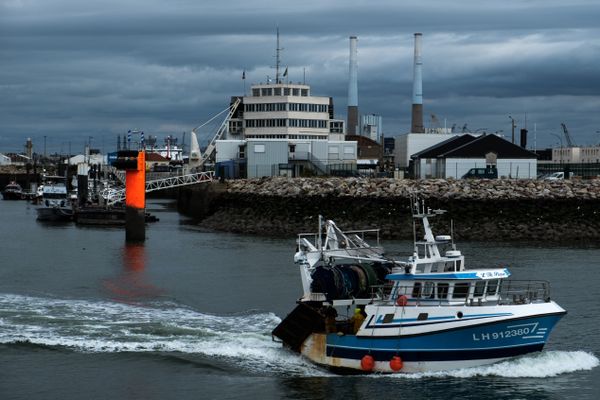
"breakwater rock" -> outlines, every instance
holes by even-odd
[[[197,219],[207,229],[244,233],[293,237],[296,233],[315,231],[318,214],[333,220],[343,229],[380,228],[384,238],[412,239],[412,222],[409,199],[411,195],[419,195],[433,209],[441,208],[449,212],[431,221],[440,233],[448,233],[451,218],[454,222],[456,238],[472,240],[580,241],[587,243],[600,243],[600,180],[575,180],[553,181],[518,180],[408,180],[354,178],[269,178],[229,181],[224,184],[200,186],[179,191],[178,206],[180,211]]]

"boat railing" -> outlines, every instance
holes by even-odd
[[[500,284],[492,289],[479,291],[473,284],[468,291],[459,296],[449,290],[449,286],[445,283],[444,292],[440,294],[440,287],[434,292],[434,285],[424,286],[417,289],[412,286],[388,287],[373,287],[373,291],[378,294],[372,298],[385,299],[387,303],[394,304],[402,296],[406,297],[406,304],[426,306],[454,306],[462,304],[469,306],[479,306],[492,304],[505,305],[514,305],[547,302],[550,300],[550,290],[548,281],[534,280],[502,280]]]
[[[374,285],[370,286],[371,296],[371,300],[379,300],[388,299],[390,296],[394,285],[391,283],[384,283],[386,284],[378,285]]]
[[[499,304],[507,305],[536,303],[543,302],[548,302],[550,299],[550,289],[549,282],[538,280],[514,280],[503,280],[498,293],[499,295]]]
[[[463,304],[469,306],[479,306],[488,304],[509,305],[516,305],[547,302],[550,301],[550,296],[549,283],[546,281],[537,281],[505,280],[500,286],[497,292],[478,295],[471,293],[462,300],[455,298],[435,298],[432,296],[426,298],[422,297],[415,298],[413,289],[408,287],[398,287],[394,289],[393,284],[387,283],[380,285],[373,285],[369,287],[370,291],[370,296],[365,296],[362,298],[353,298],[335,299],[334,303],[362,303],[376,301],[384,301],[394,304],[399,296],[407,296],[407,304],[412,305],[443,306],[454,306],[458,304]],[[321,300],[325,300],[326,294],[317,294],[322,296]]]

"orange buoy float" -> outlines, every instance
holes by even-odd
[[[403,362],[400,356],[394,356],[390,361],[390,368],[395,372],[396,372],[400,371],[403,367]]]
[[[361,360],[361,368],[365,371],[372,371],[374,367],[374,358],[370,355],[365,355]]]
[[[396,302],[397,305],[402,307],[407,305],[408,304],[408,300],[407,296],[403,295],[401,295],[397,297]]]

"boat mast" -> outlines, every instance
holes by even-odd
[[[323,219],[322,215],[319,215],[318,218],[319,231],[318,234],[318,241],[317,246],[318,244],[318,250],[322,252],[323,248],[322,247],[322,237],[323,223]]]

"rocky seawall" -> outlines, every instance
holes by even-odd
[[[237,180],[185,189],[179,192],[178,207],[181,212],[197,219],[203,227],[214,230],[263,235],[292,237],[299,232],[314,232],[319,214],[334,221],[343,229],[380,228],[383,238],[409,239],[413,237],[409,198],[416,194],[426,201],[427,207],[449,211],[432,221],[439,232],[448,233],[452,219],[456,239],[477,240],[579,242],[583,244],[600,244],[600,180],[537,181],[533,180],[412,180],[349,178],[276,178]]]

